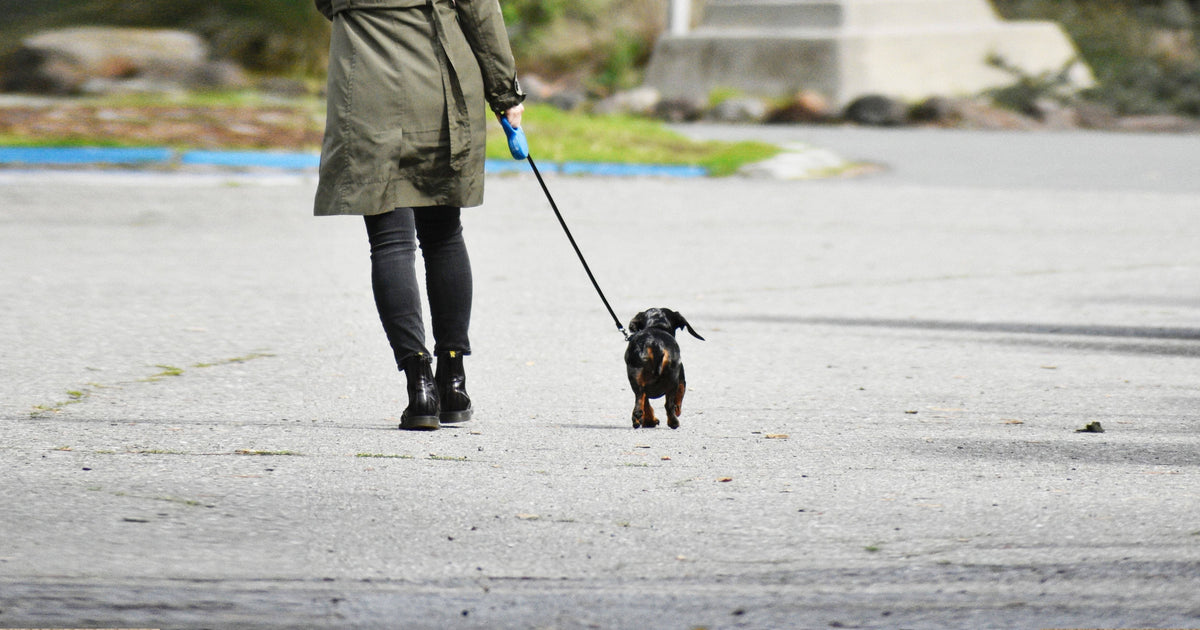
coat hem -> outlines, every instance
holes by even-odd
[[[447,182],[436,190],[420,181],[404,179],[393,179],[338,185],[335,192],[319,188],[313,216],[371,216],[389,212],[399,207],[449,206],[461,208],[476,207],[483,204],[483,190],[481,185],[456,186],[453,182]],[[336,201],[321,203],[320,198],[328,196]],[[376,203],[364,204],[363,198],[375,198]]]

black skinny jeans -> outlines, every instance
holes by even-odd
[[[436,352],[455,351],[470,354],[468,333],[473,290],[471,268],[463,236],[459,207],[436,206],[419,208],[398,208],[390,212],[365,217],[371,252],[373,290],[376,304],[384,329],[400,369],[404,360],[417,353],[430,353],[426,348],[419,286],[415,266],[415,252],[419,243],[425,265],[426,286]]]

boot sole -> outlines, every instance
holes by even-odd
[[[436,430],[440,428],[439,420],[438,416],[415,416],[413,417],[402,417],[399,429],[403,430],[426,431]]]
[[[471,408],[459,411],[444,411],[440,413],[439,418],[440,422],[446,424],[462,423],[471,420],[473,414]]]

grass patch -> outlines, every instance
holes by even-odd
[[[415,459],[415,457],[411,455],[392,454],[357,453],[354,457],[361,458],[373,458],[396,459]]]
[[[89,398],[95,389],[99,389],[104,386],[94,383],[89,383],[89,387],[78,390],[66,390],[67,399],[50,404],[34,405],[31,413],[31,417],[37,417],[48,414],[56,414],[62,412],[65,407],[83,402]]]
[[[310,99],[270,103],[250,94],[233,92],[188,95],[175,102],[141,102],[146,96],[129,96],[64,102],[59,109],[69,114],[64,118],[46,118],[34,126],[31,122],[0,123],[0,146],[17,147],[111,148],[166,147],[177,150],[200,149],[258,149],[314,152],[320,143],[324,107]],[[744,165],[776,156],[781,148],[764,142],[693,141],[658,121],[630,116],[598,116],[563,111],[549,105],[532,104],[527,107],[525,126],[534,159],[544,163],[581,162],[692,166],[704,168],[713,176],[731,175]],[[487,156],[492,159],[511,160],[500,124],[488,120]],[[44,117],[56,108],[37,107],[32,115]],[[258,129],[246,134],[231,129]]]
[[[153,367],[159,368],[162,371],[140,380],[140,382],[156,382],[168,377],[177,377],[183,375],[184,371],[183,369],[178,367],[164,364],[158,364]]]
[[[229,89],[227,90],[200,90],[178,94],[134,93],[109,95],[90,98],[85,97],[78,100],[80,105],[93,105],[143,107],[161,107],[165,105],[177,105],[195,107],[229,108],[234,107],[277,107],[282,106],[307,110],[315,112],[324,108],[325,98],[313,96],[283,97],[271,95],[252,89]],[[311,87],[319,87],[313,80],[308,80]]]
[[[86,387],[78,389],[66,390],[66,400],[46,404],[34,405],[30,415],[35,418],[49,414],[61,413],[65,407],[86,401],[95,391],[115,386],[88,382]],[[219,360],[215,362],[194,364],[192,368],[208,368],[226,365],[244,363],[257,359],[276,356],[272,353],[256,351],[240,356]],[[160,371],[147,377],[138,379],[137,383],[148,383],[157,382],[169,377],[176,377],[184,375],[185,369],[176,366],[165,364],[157,364],[152,366]],[[117,387],[129,384],[129,381],[114,385]]]
[[[469,460],[466,456],[459,457],[447,456],[443,456],[434,454],[430,454],[428,459],[438,461],[453,461],[464,462]]]
[[[528,107],[523,125],[529,140],[531,155],[539,162],[590,162],[700,166],[716,176],[730,175],[743,165],[773,157],[781,151],[777,146],[760,142],[700,142],[691,140],[656,121],[628,116],[597,116],[564,112],[550,106],[533,104]],[[488,157],[494,159],[511,159],[503,132],[498,124],[489,123]]]
[[[271,353],[261,352],[254,352],[247,355],[225,359],[214,362],[202,362],[194,364],[192,367],[201,369],[215,367],[224,365],[245,363],[260,358],[274,357],[275,355]]]
[[[259,450],[239,449],[233,452],[237,455],[256,456],[302,456],[303,454],[299,452],[287,450],[270,451],[268,450]]]

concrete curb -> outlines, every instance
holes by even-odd
[[[783,145],[783,152],[772,158],[740,168],[739,174],[752,178],[793,180],[802,179],[816,179],[850,174],[860,172],[864,169],[870,169],[869,165],[849,162],[830,150],[799,142],[794,142]]]

